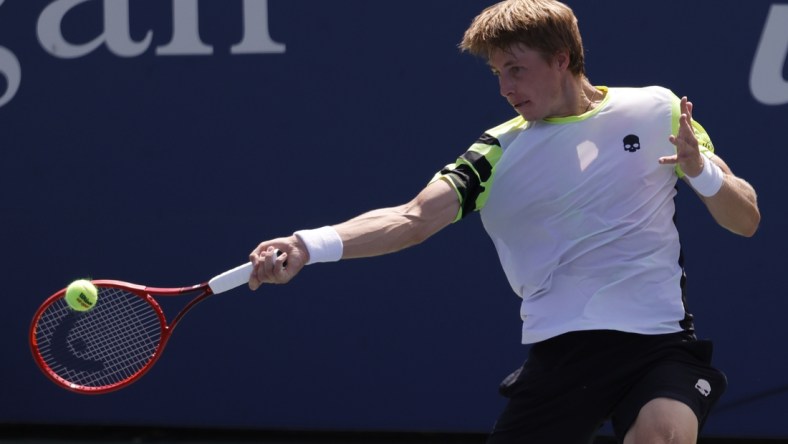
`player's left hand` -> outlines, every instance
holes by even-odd
[[[678,164],[682,171],[690,177],[696,177],[702,171],[704,159],[700,152],[698,141],[692,127],[692,115],[693,105],[686,96],[681,98],[680,109],[681,114],[678,134],[669,136],[670,142],[676,146],[676,154],[659,158],[659,164]]]

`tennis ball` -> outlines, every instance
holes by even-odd
[[[97,288],[89,280],[82,279],[72,282],[67,288],[65,294],[65,299],[69,307],[77,311],[87,311],[93,308],[97,302],[98,292]]]

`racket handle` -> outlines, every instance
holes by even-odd
[[[222,293],[248,283],[253,267],[252,263],[248,262],[218,275],[209,280],[208,285],[214,294]]]
[[[221,293],[238,287],[247,283],[253,270],[253,264],[248,262],[218,275],[209,280],[208,285],[214,294]],[[281,250],[276,249],[275,253],[277,257],[282,254]]]

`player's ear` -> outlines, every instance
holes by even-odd
[[[570,64],[571,60],[568,51],[560,50],[555,53],[552,58],[553,63],[559,71],[563,71],[567,70]]]

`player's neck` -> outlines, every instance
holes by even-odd
[[[583,110],[579,113],[582,114],[594,109],[601,103],[605,96],[604,92],[594,87],[586,77],[583,77],[581,81],[581,94],[580,98],[581,100],[580,105]]]
[[[604,93],[593,86],[585,76],[575,77],[573,76],[565,80],[563,98],[564,102],[563,111],[555,117],[562,117],[579,116],[593,109],[601,102],[604,97]]]

